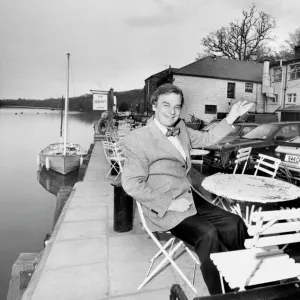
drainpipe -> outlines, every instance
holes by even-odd
[[[263,108],[264,112],[266,112],[267,102],[267,96],[271,94],[272,96],[273,94],[273,89],[271,86],[271,80],[269,72],[271,71],[269,69],[270,61],[269,59],[265,59],[263,64],[263,68],[262,87],[262,94],[264,94],[264,103]]]
[[[281,58],[280,63],[280,64],[282,75],[281,81],[280,92],[279,103],[280,105],[283,104],[283,94],[282,96],[283,90],[284,74],[284,69],[282,63],[283,62]]]
[[[286,65],[285,72],[285,79],[284,90],[283,105],[283,109],[285,106],[286,91],[287,89],[287,76],[288,70],[287,72],[288,65]]]

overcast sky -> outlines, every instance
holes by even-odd
[[[122,91],[143,88],[145,79],[151,75],[164,69],[169,65],[173,67],[181,67],[192,62],[201,50],[200,40],[210,32],[226,25],[240,16],[243,9],[248,9],[253,0],[242,0],[0,0],[0,99],[9,98],[13,99],[22,98],[43,99],[51,97],[60,97],[65,93],[66,71],[66,53],[71,52],[70,96],[77,96],[88,93],[93,89]],[[300,26],[299,22],[300,1],[284,0],[261,0],[256,2],[257,8],[275,17],[277,22],[276,36],[278,45],[288,38],[288,34]]]

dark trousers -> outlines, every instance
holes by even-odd
[[[237,215],[228,212],[208,202],[193,191],[194,202],[197,209],[197,214],[187,218],[171,230],[171,233],[176,237],[193,246],[198,257],[201,263],[201,269],[204,280],[211,295],[222,293],[219,273],[217,269],[210,258],[210,253],[216,253],[228,250],[233,250],[244,249],[244,241],[247,236],[247,229],[242,219]],[[228,287],[225,282],[226,289],[228,292]]]

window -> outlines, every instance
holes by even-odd
[[[290,103],[296,103],[296,93],[292,93],[287,95],[288,97],[287,102]]]
[[[215,105],[205,105],[205,114],[216,114],[217,112],[217,106]]]
[[[245,83],[245,92],[252,93],[253,93],[253,83]]]
[[[273,81],[276,82],[281,82],[282,80],[282,68],[280,67],[276,67],[278,68],[274,68],[273,71]]]
[[[299,130],[297,125],[289,125],[282,127],[276,134],[274,137],[275,140],[287,140],[297,136],[299,136]]]
[[[272,103],[278,103],[278,94],[274,94],[274,97],[271,97],[270,99]]]
[[[234,100],[235,96],[235,83],[230,83],[229,81],[227,88],[227,98],[233,98]]]
[[[289,79],[292,80],[300,78],[300,64],[298,64],[300,63],[289,66],[289,72],[290,76]]]
[[[218,112],[217,115],[217,119],[222,119],[226,117],[228,113],[224,112]]]

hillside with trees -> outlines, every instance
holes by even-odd
[[[61,109],[63,102],[62,98],[50,98],[42,100],[38,100],[26,99],[18,98],[20,99],[6,99],[0,100],[0,106],[4,107],[9,106],[18,106],[37,107],[44,108]],[[143,89],[134,89],[136,90],[123,91],[114,93],[117,99],[117,106],[119,111],[125,111],[127,110],[136,111],[137,104],[139,107],[143,105],[143,96],[144,94]],[[93,111],[93,94],[86,94],[80,96],[74,97],[70,97],[69,102],[69,109],[75,111]]]

